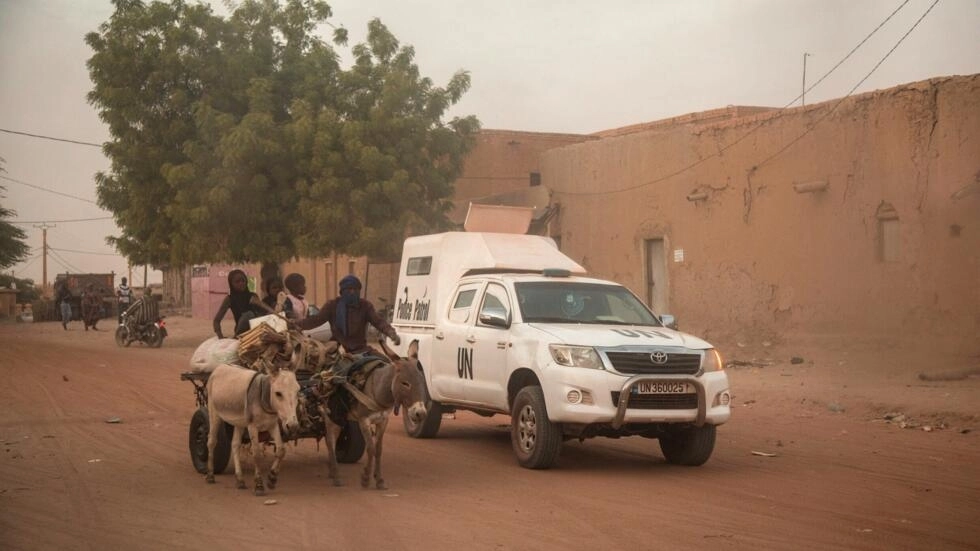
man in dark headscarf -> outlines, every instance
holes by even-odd
[[[380,332],[389,337],[396,346],[400,344],[400,339],[393,327],[379,315],[371,302],[360,297],[362,286],[358,278],[353,275],[349,275],[341,279],[339,296],[327,302],[316,315],[297,321],[297,325],[302,329],[311,329],[329,321],[332,333],[331,340],[340,343],[348,353],[355,354],[371,351],[366,342],[367,324],[371,324]]]

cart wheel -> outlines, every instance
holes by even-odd
[[[352,421],[348,421],[337,440],[336,445],[336,455],[338,462],[347,464],[356,463],[363,455],[366,445],[362,434],[360,428],[356,422]]]
[[[207,442],[209,430],[209,417],[207,409],[202,407],[197,410],[192,417],[189,433],[189,448],[192,462],[198,473],[207,474],[207,461],[208,457]],[[231,433],[233,428],[226,423],[222,423],[215,446],[214,473],[219,474],[223,472],[229,462],[231,446]]]

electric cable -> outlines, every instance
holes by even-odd
[[[827,111],[815,121],[802,133],[771,155],[755,165],[752,169],[757,169],[763,166],[790,148],[811,132],[824,120],[830,115],[835,112],[842,103],[853,94],[856,89],[861,86],[900,45],[932,10],[937,5],[940,0],[935,0],[923,14],[918,19],[912,26],[898,41],[848,93],[837,101],[830,110]]]
[[[54,248],[49,245],[49,250],[53,250],[61,252],[67,252],[81,254],[97,255],[108,256],[122,256],[115,253],[104,253],[87,251],[83,251],[68,249]]]
[[[22,261],[23,265],[15,271],[15,274],[21,274],[39,258],[42,256],[39,254]]]
[[[631,191],[664,181],[684,173],[722,154],[747,138],[765,125],[765,121],[758,123],[744,134],[728,144],[720,148],[715,152],[689,164],[677,170],[654,179],[637,185],[617,190],[607,190],[591,192],[576,192],[552,190],[556,193],[573,196],[590,196],[612,194]],[[849,58],[903,8],[910,0],[905,0],[865,37],[855,47],[812,85],[795,98],[782,107],[773,112],[777,113],[786,109],[824,80]],[[842,99],[846,99],[856,87]],[[884,61],[884,57],[875,67],[875,68]],[[870,73],[858,85],[864,82]],[[933,8],[930,6],[926,13]]]
[[[36,224],[59,223],[85,222],[92,221],[111,220],[113,217],[110,216],[106,217],[102,217],[88,218],[76,219],[54,220],[45,220],[23,221],[17,220],[8,222],[12,224]]]
[[[30,137],[55,141],[95,147],[102,148],[102,145],[90,142],[54,137],[31,133],[0,128],[0,132],[2,132]]]
[[[6,180],[15,183],[40,190],[74,199],[93,204],[98,206],[96,202],[91,200],[65,193],[52,190],[5,176],[0,175],[0,179]]]

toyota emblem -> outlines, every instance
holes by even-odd
[[[650,354],[650,359],[652,363],[661,365],[667,363],[668,356],[666,352],[661,351],[657,351]]]

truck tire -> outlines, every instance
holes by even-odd
[[[193,466],[201,474],[207,474],[207,463],[208,455],[207,442],[209,431],[209,417],[207,409],[202,407],[197,410],[192,417],[189,432],[189,449]],[[214,474],[220,474],[225,470],[230,458],[232,427],[226,423],[222,423],[215,446],[214,455]]]
[[[429,439],[435,437],[440,429],[443,411],[443,409],[440,403],[431,399],[426,388],[426,414],[423,420],[417,423],[410,419],[405,411],[402,415],[403,425],[407,435],[413,438]]]
[[[676,465],[691,466],[699,466],[704,464],[712,454],[716,439],[716,425],[704,425],[700,427],[691,427],[659,438],[660,446],[664,456],[668,463]]]
[[[335,446],[336,458],[339,463],[348,464],[356,463],[363,456],[366,446],[365,440],[358,424],[353,421],[348,421],[338,437]]]
[[[514,400],[511,413],[511,440],[513,449],[520,465],[530,469],[548,469],[556,464],[560,454],[563,437],[560,425],[552,422],[548,417],[544,396],[540,386],[527,386],[520,390]]]

